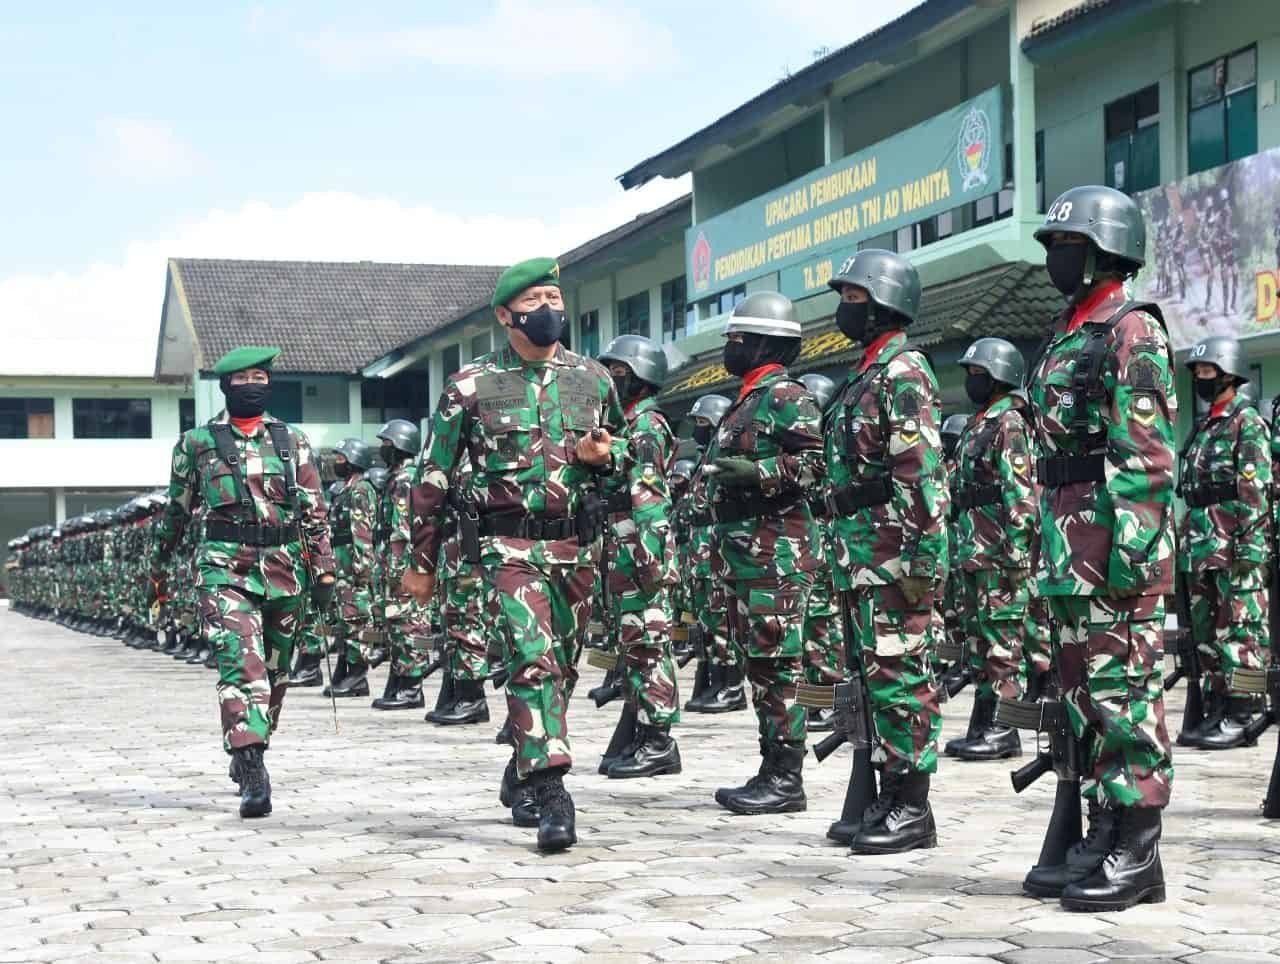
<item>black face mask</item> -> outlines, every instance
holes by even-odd
[[[263,414],[271,397],[271,387],[269,383],[246,383],[238,385],[227,385],[224,390],[227,411],[232,418],[252,418]]]
[[[631,402],[641,394],[644,385],[629,372],[623,376],[613,375],[612,378],[615,389],[620,401],[625,404]]]
[[[389,467],[396,464],[399,454],[397,449],[392,445],[387,444],[380,446],[379,452],[383,463]]]
[[[1046,267],[1053,285],[1065,296],[1069,298],[1075,295],[1083,284],[1086,264],[1090,248],[1089,244],[1055,244],[1048,249],[1046,255]]]
[[[965,390],[968,397],[974,404],[981,405],[987,404],[995,390],[995,382],[989,373],[985,372],[969,373],[965,380]]]
[[[754,339],[747,337],[741,342],[730,341],[725,344],[724,350],[723,365],[730,375],[737,377],[742,377],[746,375],[757,366],[758,346]]]
[[[1197,397],[1206,402],[1212,403],[1226,386],[1221,378],[1194,378],[1194,387]]]
[[[695,425],[692,434],[693,439],[698,446],[704,448],[708,446],[713,436],[714,431],[714,427],[709,425]]]
[[[545,303],[532,312],[522,313],[511,310],[514,327],[519,330],[537,347],[547,347],[556,343],[563,333],[565,324],[565,312],[551,307]]]
[[[945,436],[941,439],[945,458],[954,461],[958,450],[959,440],[959,436]]]
[[[835,318],[839,330],[854,343],[860,344],[864,343],[867,329],[871,316],[871,302],[846,302],[842,301],[838,306]]]
[[[352,473],[352,467],[350,463],[345,462],[335,463],[334,471],[337,478],[342,479],[346,479],[350,477]]]

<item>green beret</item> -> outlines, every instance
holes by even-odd
[[[505,305],[521,292],[533,286],[560,286],[560,269],[556,259],[543,257],[529,259],[507,268],[498,279],[491,304],[494,307]]]
[[[217,361],[213,368],[213,374],[222,375],[251,368],[270,369],[272,362],[281,352],[281,348],[261,346],[242,346],[229,351]]]

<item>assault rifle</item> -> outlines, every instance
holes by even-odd
[[[1229,676],[1228,685],[1231,690],[1258,695],[1265,694],[1268,704],[1264,713],[1246,728],[1246,744],[1253,744],[1272,724],[1280,724],[1280,617],[1277,602],[1280,598],[1280,568],[1277,564],[1277,547],[1273,542],[1269,581],[1272,603],[1269,610],[1270,636],[1270,667],[1264,670],[1234,669]],[[1269,819],[1280,819],[1280,740],[1278,743],[1267,791],[1262,806],[1262,815]]]
[[[1060,699],[1032,702],[1000,698],[997,704],[996,721],[1007,726],[1035,731],[1048,738],[1032,761],[1010,774],[1014,792],[1020,793],[1045,774],[1052,772],[1058,777],[1054,806],[1036,866],[1057,866],[1066,862],[1067,850],[1083,838],[1080,790],[1084,761],[1082,748],[1072,729],[1065,701]]]
[[[802,683],[796,685],[796,702],[809,708],[834,710],[834,731],[812,747],[819,764],[847,742],[853,747],[850,775],[840,818],[828,831],[828,838],[847,844],[861,823],[864,812],[879,796],[872,754],[877,737],[871,715],[871,705],[864,664],[853,642],[856,638],[852,627],[847,594],[842,591],[839,595],[846,650],[846,665],[851,669],[851,679],[833,686],[818,686]]]
[[[1175,742],[1180,746],[1192,745],[1190,735],[1204,723],[1204,711],[1201,676],[1203,672],[1196,640],[1194,636],[1190,605],[1190,574],[1179,572],[1176,578],[1176,607],[1179,626],[1178,631],[1167,638],[1167,642],[1173,644],[1165,646],[1174,654],[1175,669],[1164,681],[1164,691],[1170,691],[1181,680],[1185,678],[1187,682],[1187,694],[1183,717],[1182,729]]]
[[[952,699],[973,681],[972,670],[967,657],[967,647],[963,644],[953,644],[949,640],[945,640],[936,647],[939,660],[950,664],[941,676],[940,687],[947,700]]]

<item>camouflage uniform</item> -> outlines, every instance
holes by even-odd
[[[185,432],[174,448],[168,507],[153,561],[153,571],[163,571],[185,533],[198,526],[204,535],[195,548],[193,564],[203,630],[219,661],[218,697],[225,750],[268,743],[282,707],[291,652],[305,604],[308,577],[307,554],[315,577],[333,572],[321,483],[306,436],[289,426],[296,488],[290,492],[287,468],[269,437],[269,426],[283,423],[268,414],[252,435],[244,435],[224,412],[208,424]],[[244,541],[212,538],[208,528],[239,525],[282,528],[290,537],[283,544],[263,546]],[[219,455],[214,435],[218,425],[226,426],[238,456],[238,465],[230,465]]]
[[[417,477],[418,467],[409,460],[392,469],[377,512],[387,537],[381,548],[383,561],[381,579],[384,594],[381,610],[391,652],[392,672],[402,679],[420,685],[430,658],[428,639],[432,632],[430,609],[418,603],[411,595],[396,588],[409,563],[412,544],[410,500]]]
[[[444,530],[450,482],[459,459],[468,456],[474,469],[469,493],[481,517],[481,561],[486,579],[498,597],[507,649],[507,699],[520,779],[535,772],[572,765],[566,717],[568,696],[577,678],[576,662],[586,624],[601,544],[583,523],[584,545],[580,544],[577,522],[586,494],[601,471],[577,461],[576,444],[597,427],[620,433],[624,419],[609,374],[597,363],[558,347],[551,361],[527,364],[510,347],[481,358],[449,377],[432,422],[430,441],[423,451],[413,498],[413,567],[420,572],[435,573]],[[624,464],[626,440],[614,440],[614,469]],[[565,533],[564,537],[541,537],[548,532]],[[519,531],[538,537],[501,534]]]
[[[376,560],[374,542],[374,519],[377,513],[378,495],[362,473],[353,473],[343,484],[331,505],[329,515],[333,551],[337,570],[337,604],[346,646],[347,666],[354,666],[368,662],[369,646],[359,641],[359,634],[369,627],[372,602],[371,587]]]

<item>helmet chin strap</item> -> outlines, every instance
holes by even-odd
[[[1085,300],[1091,292],[1094,280],[1094,276],[1097,266],[1096,249],[1092,243],[1087,243],[1082,280],[1071,299],[1070,304],[1078,304]]]

